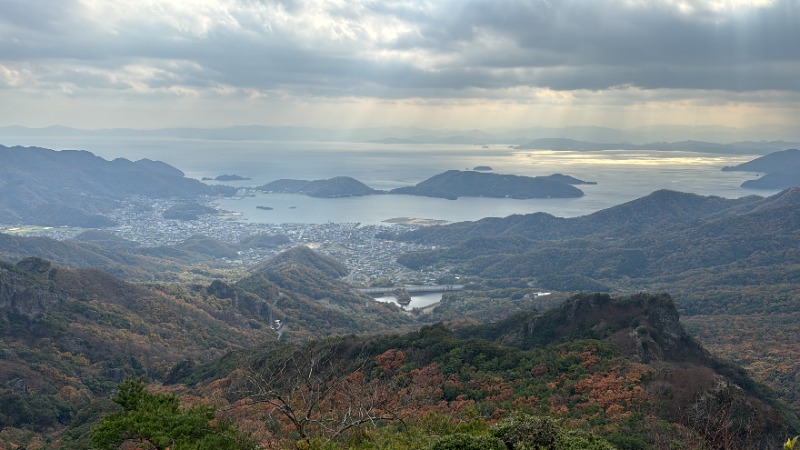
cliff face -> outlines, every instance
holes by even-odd
[[[707,362],[710,355],[686,333],[679,321],[680,317],[673,300],[669,295],[636,295],[623,302],[615,300],[604,294],[576,296],[571,302],[566,316],[567,324],[563,331],[585,334],[587,329],[590,337],[609,341],[631,360],[646,363],[657,361],[692,362]]]
[[[36,258],[28,258],[15,265],[0,263],[0,326],[4,322],[9,322],[11,317],[32,321],[42,318],[48,309],[53,305],[66,298],[65,293],[56,289],[53,280],[55,273],[50,262]]]
[[[662,415],[702,433],[714,430],[718,435],[708,442],[712,448],[743,448],[760,448],[775,447],[798,426],[797,417],[774,399],[770,391],[753,381],[743,369],[715,357],[684,331],[672,298],[666,294],[639,294],[624,298],[613,298],[606,294],[583,294],[573,297],[558,309],[542,314],[517,316],[493,326],[488,335],[505,344],[523,348],[542,347],[578,339],[597,339],[610,344],[628,359],[646,365],[649,371],[645,387],[654,406]]]
[[[509,319],[504,331],[499,332],[498,340],[506,344],[528,348],[536,347],[574,339],[596,339],[611,342],[625,357],[639,362],[670,361],[676,362],[695,361],[703,362],[709,360],[709,355],[698,343],[688,336],[679,321],[679,316],[672,298],[667,294],[651,295],[641,294],[623,299],[615,299],[606,294],[582,294],[574,297],[559,308],[545,314],[533,316],[521,322],[514,318]]]

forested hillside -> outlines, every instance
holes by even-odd
[[[97,268],[130,281],[146,282],[157,281],[180,281],[186,278],[198,278],[192,272],[210,273],[209,269],[231,267],[220,259],[237,257],[239,251],[253,248],[278,250],[287,247],[291,242],[287,236],[279,234],[258,234],[245,237],[241,242],[228,242],[202,235],[192,236],[177,244],[146,247],[102,230],[90,230],[80,234],[74,239],[57,240],[53,238],[16,236],[0,233],[0,260],[17,261],[29,257],[36,257],[49,260],[56,263],[77,268]]]
[[[223,356],[229,352],[253,347],[279,339],[294,341],[336,334],[398,330],[414,321],[396,308],[352,292],[346,284],[310,265],[315,260],[339,263],[299,250],[282,257],[275,267],[265,268],[234,284],[217,280],[209,284],[132,284],[96,269],[69,269],[38,258],[27,258],[16,264],[0,263],[0,340],[1,344],[0,385],[0,441],[22,442],[34,435],[52,437],[52,431],[87,420],[99,420],[98,412],[110,406],[105,399],[120,382],[129,377],[143,377],[150,381],[169,381],[193,366]],[[292,253],[304,256],[293,260]]]
[[[798,408],[800,385],[793,375],[800,370],[796,349],[797,319],[800,315],[798,282],[800,275],[800,255],[796,248],[800,226],[800,188],[791,188],[768,198],[750,197],[733,200],[664,191],[587,216],[566,219],[540,214],[468,222],[420,230],[395,237],[403,240],[444,244],[440,250],[405,254],[397,260],[412,267],[450,267],[453,273],[491,279],[524,280],[542,289],[565,291],[629,291],[654,290],[672,293],[687,321],[709,347],[743,363]],[[748,339],[730,337],[738,333],[733,323],[744,325]]]
[[[381,448],[393,441],[393,448],[485,448],[489,447],[435,447],[444,440],[462,439],[471,442],[489,438],[520,414],[534,415],[517,419],[529,424],[548,422],[555,440],[562,427],[587,439],[594,433],[593,444],[555,446],[565,448],[620,448],[631,449],[688,447],[721,449],[778,448],[788,435],[796,432],[800,421],[740,369],[713,357],[683,331],[671,297],[642,295],[617,299],[604,295],[580,295],[546,314],[524,313],[493,325],[450,329],[438,324],[407,335],[332,338],[305,344],[271,345],[238,357],[235,370],[230,370],[230,361],[210,363],[186,374],[176,392],[211,399],[219,413],[264,446],[292,445],[299,440],[308,442],[311,448]],[[536,441],[528,434],[528,445]]]

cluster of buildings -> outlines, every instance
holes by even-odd
[[[118,225],[105,231],[147,247],[153,247],[179,244],[194,236],[205,236],[236,245],[246,237],[262,234],[282,235],[287,237],[290,242],[280,247],[253,247],[241,246],[235,258],[221,258],[214,262],[214,266],[250,267],[274,255],[282,249],[298,245],[305,245],[330,255],[347,266],[351,270],[347,280],[358,285],[368,286],[372,285],[435,284],[447,271],[441,269],[423,272],[411,270],[397,263],[396,258],[405,252],[428,249],[420,245],[384,239],[380,236],[387,232],[411,230],[418,226],[398,224],[388,225],[361,225],[357,223],[293,224],[274,224],[249,222],[235,212],[201,215],[195,220],[164,219],[163,213],[178,204],[181,200],[141,198],[133,197],[122,203],[122,207],[108,215]],[[74,237],[82,231],[77,229],[39,227],[33,234],[62,239]]]

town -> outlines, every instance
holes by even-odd
[[[207,236],[224,242],[235,243],[249,236],[263,234],[284,236],[288,238],[288,243],[278,247],[241,249],[236,258],[222,258],[208,263],[216,268],[249,269],[287,248],[299,245],[304,245],[332,256],[347,266],[350,272],[346,280],[357,286],[382,286],[424,284],[437,284],[445,277],[450,280],[447,269],[439,269],[427,271],[414,271],[398,264],[395,258],[406,252],[431,248],[429,247],[379,238],[381,233],[413,230],[421,226],[404,224],[364,225],[357,223],[294,224],[273,224],[249,222],[238,213],[220,210],[215,214],[200,215],[196,220],[165,219],[163,213],[183,201],[175,199],[155,199],[139,197],[131,197],[122,202],[120,207],[107,215],[118,224],[106,231],[145,247],[154,247],[178,244],[194,236]],[[29,236],[44,236],[60,240],[74,238],[87,230],[71,227],[0,227],[0,231]],[[205,198],[201,203],[212,205],[214,198]]]

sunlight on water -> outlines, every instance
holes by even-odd
[[[648,152],[619,150],[598,152],[582,152],[538,150],[534,151],[515,152],[514,157],[521,163],[533,161],[537,164],[546,163],[555,163],[567,165],[580,164],[604,166],[621,166],[625,165],[642,166],[662,166],[723,165],[733,165],[751,160],[758,155],[746,156],[737,155],[733,156],[707,155],[700,155],[696,153],[682,152],[668,152],[660,151]]]
[[[416,145],[389,145],[368,143],[239,141],[214,141],[194,139],[134,138],[29,138],[19,145],[36,145],[57,149],[85,149],[107,159],[122,157],[132,160],[147,158],[166,162],[180,169],[192,178],[213,177],[222,174],[238,174],[252,180],[224,183],[235,187],[248,188],[285,178],[313,180],[348,175],[376,189],[385,190],[412,185],[450,169],[467,170],[480,165],[490,165],[494,173],[530,176],[542,176],[561,173],[598,184],[577,186],[586,194],[582,198],[521,200],[488,198],[460,198],[456,201],[401,195],[356,197],[335,199],[315,199],[301,195],[261,194],[217,201],[219,208],[240,213],[242,218],[255,222],[276,223],[314,223],[337,222],[380,224],[385,220],[400,217],[442,220],[451,222],[538,212],[544,212],[563,217],[584,215],[648,195],[656,190],[663,189],[734,198],[750,195],[771,195],[776,191],[757,191],[740,188],[742,182],[756,178],[757,174],[738,172],[722,172],[720,168],[750,160],[760,155],[728,155],[675,151],[612,150],[597,152],[538,150],[518,150],[506,145],[489,146],[436,144]],[[257,206],[273,207],[273,210],[261,210]]]

